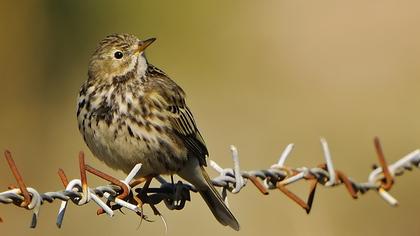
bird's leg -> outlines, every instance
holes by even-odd
[[[143,187],[143,191],[148,189],[152,180],[155,176],[153,175],[146,177],[146,181]]]

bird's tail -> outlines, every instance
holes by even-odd
[[[232,213],[228,208],[220,195],[214,187],[206,171],[201,167],[202,174],[206,182],[206,185],[201,185],[197,189],[215,217],[221,224],[225,225],[229,225],[233,230],[239,231],[240,226],[238,222],[235,218]]]

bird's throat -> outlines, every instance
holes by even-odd
[[[147,58],[146,60],[145,56],[143,52],[139,54],[137,62],[137,74],[140,78],[145,76],[146,72],[148,68]]]

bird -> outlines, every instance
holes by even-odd
[[[240,227],[238,222],[213,185],[205,169],[206,159],[209,154],[203,138],[198,129],[192,113],[186,104],[185,91],[163,71],[147,61],[145,50],[157,39],[153,38],[142,40],[131,34],[119,34],[115,33],[107,36],[99,42],[89,61],[88,72],[88,77],[81,87],[77,98],[77,118],[79,130],[86,144],[93,154],[97,158],[113,169],[128,173],[136,164],[141,163],[142,167],[136,178],[149,178],[158,175],[177,175],[192,184],[198,191],[217,220],[222,224],[238,231]]]

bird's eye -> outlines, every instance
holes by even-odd
[[[123,53],[121,51],[117,51],[114,53],[114,57],[117,59],[121,59],[123,57]]]

